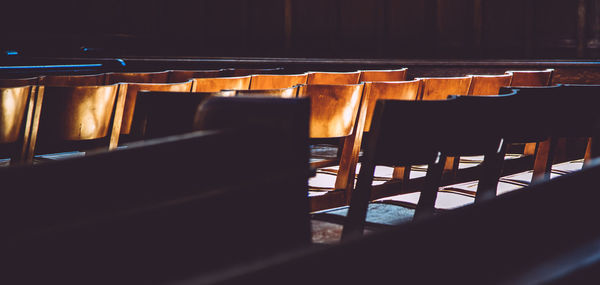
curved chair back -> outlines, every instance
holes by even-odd
[[[31,129],[33,124],[37,126],[38,120],[33,115],[38,91],[38,87],[34,86],[25,86],[21,87],[14,87],[0,88],[0,157],[11,157],[10,165],[21,163],[25,157],[29,140]]]
[[[241,77],[231,77],[209,78],[197,78],[193,79],[193,83],[192,92],[218,92],[222,90],[245,90],[249,89],[251,78],[250,76],[243,76]]]
[[[276,67],[278,68],[266,68],[262,69],[258,68],[232,68],[224,69],[223,72],[223,76],[232,77],[236,77],[247,76],[257,74],[276,74],[280,73],[285,69],[281,67]]]
[[[365,82],[365,95],[368,99],[367,113],[366,114],[364,131],[367,132],[371,130],[371,124],[377,100],[389,99],[398,100],[407,100],[412,101],[417,100],[421,85],[421,80],[412,80],[414,81],[394,82]]]
[[[500,88],[506,86],[511,86],[512,74],[505,74],[503,75],[467,75],[472,78],[468,93],[468,95],[495,95],[499,94]]]
[[[529,71],[516,70],[510,71],[506,71],[506,74],[512,74],[513,76],[511,86],[546,86],[551,85],[554,69],[545,69],[547,70]]]
[[[62,75],[42,76],[39,81],[39,85],[52,86],[96,86],[105,84],[105,74],[96,74],[94,75]]]
[[[124,108],[123,115],[122,123],[120,131],[121,134],[129,134],[131,129],[131,124],[133,117],[134,113],[134,109],[136,105],[136,101],[137,97],[139,91],[157,91],[180,92],[190,92],[192,85],[192,80],[182,83],[128,83],[124,84],[126,87],[126,96]]]
[[[271,75],[269,74],[253,75],[250,84],[250,89],[253,90],[257,89],[258,90],[276,89],[292,87],[296,85],[306,84],[308,73],[303,74],[285,75]]]
[[[371,82],[394,81],[406,81],[407,68],[401,68],[403,69],[391,70],[361,70],[360,75],[359,82]]]
[[[306,84],[337,85],[355,84],[359,83],[360,71],[356,71],[354,72],[309,72]]]
[[[160,72],[133,72],[129,73],[125,72],[107,73],[106,76],[106,84],[125,83],[167,83],[168,81],[169,71],[162,71]]]
[[[119,88],[119,84],[100,86],[79,86],[75,87],[61,86],[44,86],[44,95],[41,99],[41,106],[39,124],[39,130],[32,129],[32,134],[37,134],[36,138],[32,136],[28,158],[31,159],[36,153],[52,153],[76,150],[83,150],[101,147],[111,149],[116,148],[118,141],[125,98],[125,88]]]
[[[0,87],[18,87],[32,85],[38,85],[40,77],[32,77],[28,78],[10,78],[0,79]]]
[[[234,94],[230,96],[257,96],[268,97],[291,98],[296,98],[297,96],[298,86],[294,87],[285,88],[277,89],[253,90],[227,90],[220,92],[226,94]]]
[[[224,72],[221,68],[220,70],[169,70],[168,82],[173,83],[185,82],[193,78],[207,78],[223,76]]]
[[[468,91],[471,81],[471,77],[440,77],[438,78],[415,78],[422,80],[422,89],[421,94],[419,100],[444,100],[450,95],[466,95]]]

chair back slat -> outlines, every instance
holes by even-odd
[[[469,86],[471,82],[471,77],[457,77],[435,78],[415,78],[423,80],[421,94],[419,100],[444,100],[450,95],[466,95],[468,92]]]
[[[253,75],[250,84],[250,89],[253,90],[258,89],[262,90],[287,88],[302,84],[306,84],[307,79],[308,75],[306,74],[285,75],[281,75],[263,74]]]
[[[495,95],[499,94],[500,88],[506,86],[510,86],[512,78],[512,74],[506,74],[502,75],[468,75],[472,78],[469,89],[467,95]]]
[[[530,71],[516,70],[510,71],[506,71],[506,74],[512,74],[513,76],[511,86],[546,86],[551,85],[554,69],[545,69],[547,70]]]
[[[359,83],[360,71],[354,72],[309,72],[306,84],[313,85],[311,84],[332,85],[338,85],[355,84]]]
[[[167,83],[168,81],[169,71],[162,71],[158,72],[115,72],[106,74],[106,84],[125,83]]]
[[[376,102],[378,100],[388,99],[403,100],[417,100],[421,86],[421,82],[418,80],[399,82],[365,82],[365,94],[368,94],[370,103],[368,106],[367,111],[364,131],[367,132],[371,129],[371,123],[375,108]]]
[[[221,68],[220,70],[169,70],[168,82],[172,83],[176,83],[185,82],[194,78],[205,78],[218,77],[224,74],[224,72]]]
[[[360,75],[359,82],[375,82],[398,81],[406,81],[407,68],[401,68],[403,69],[391,70],[360,70]]]
[[[103,74],[87,75],[54,75],[44,76],[40,77],[39,84],[47,86],[93,86],[104,85],[106,76],[103,72]]]
[[[193,79],[193,83],[192,92],[218,92],[222,90],[245,90],[249,89],[251,78],[250,76],[243,76],[241,77],[230,77],[208,78],[197,78]]]

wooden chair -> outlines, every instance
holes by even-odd
[[[362,235],[369,206],[375,165],[400,166],[428,164],[426,181],[423,185],[414,211],[400,204],[396,205],[398,217],[394,217],[394,221],[403,220],[419,219],[430,217],[434,212],[438,198],[438,191],[446,156],[484,154],[485,158],[481,174],[478,192],[482,199],[487,198],[492,187],[497,181],[501,168],[501,159],[503,155],[503,142],[498,131],[500,110],[494,104],[479,102],[475,104],[471,102],[453,99],[444,101],[417,101],[383,100],[378,101],[373,121],[373,125],[365,153],[365,160],[362,164],[356,188],[352,196],[342,237],[346,238],[356,235]],[[429,119],[414,121],[399,128],[400,124],[418,116]],[[451,125],[439,123],[441,119],[451,117],[455,123]],[[469,115],[477,113],[479,120],[473,121]],[[482,123],[491,128],[478,131]]]
[[[213,96],[219,95],[219,93],[205,93],[173,92],[142,91],[138,92],[133,115],[130,134],[132,140],[138,140],[162,137],[190,132],[194,130],[194,117],[199,106],[205,101]]]
[[[38,84],[48,86],[97,86],[105,84],[105,74],[85,75],[60,75],[44,76],[40,77]]]
[[[253,90],[257,89],[260,90],[274,89],[287,88],[302,84],[306,84],[308,74],[304,74],[286,75],[275,75],[263,74],[253,75],[250,84],[250,89]]]
[[[0,219],[3,228],[2,243],[3,260],[12,260],[9,270],[12,274],[3,274],[0,281],[10,283],[17,282],[36,283],[43,274],[43,279],[65,284],[107,282],[143,283],[179,279],[192,273],[215,270],[242,260],[251,260],[280,251],[308,245],[310,238],[306,193],[307,168],[306,143],[308,128],[308,104],[300,105],[302,113],[290,112],[299,108],[297,104],[287,106],[288,117],[305,127],[292,131],[302,140],[293,146],[304,149],[294,149],[287,138],[269,128],[258,128],[236,131],[204,131],[135,143],[121,149],[24,168],[0,170],[0,177],[7,187],[2,192],[2,209],[7,215]],[[231,180],[231,165],[246,169]],[[42,275],[27,275],[28,270],[34,270]]]
[[[327,85],[342,84],[355,84],[359,83],[360,71],[354,72],[308,72],[307,82],[306,83],[310,85],[317,84]]]
[[[162,71],[160,72],[114,72],[106,74],[106,84],[125,83],[168,83],[169,71]]]
[[[423,78],[415,78],[423,81],[421,94],[419,98],[421,100],[444,100],[450,95],[465,95],[468,93],[469,87],[471,83],[471,77],[455,77]]]
[[[224,69],[224,73],[223,76],[228,77],[236,77],[247,76],[257,74],[277,74],[283,72],[284,68],[280,67],[279,67],[274,68],[230,68]]]
[[[36,110],[36,103],[39,104],[38,95],[38,86],[25,86],[23,87],[14,87],[0,88],[0,157],[5,158],[10,157],[10,165],[15,165],[23,163],[26,157],[31,134],[31,128],[37,129],[39,121],[39,116],[34,116],[34,110]]]
[[[0,79],[0,87],[17,87],[33,85],[38,85],[38,84],[40,77],[31,77],[29,78],[4,78]]]
[[[311,188],[317,192],[311,192],[311,210],[344,205],[348,203],[354,183],[354,175],[358,159],[366,111],[365,96],[363,96],[363,84],[356,85],[301,85],[297,97],[309,97],[311,101],[310,124],[310,137],[313,144],[317,144],[328,139],[336,139],[340,141],[339,157],[323,159],[311,159],[311,167],[316,168],[339,165],[339,169],[333,185],[316,185],[320,177],[312,178]]]
[[[511,86],[512,74],[506,74],[502,75],[467,75],[472,78],[467,95],[495,95],[499,94],[500,88],[506,86]]]
[[[532,71],[522,70],[518,70],[506,71],[506,74],[512,74],[513,76],[511,83],[511,86],[547,86],[551,85],[554,69],[545,69],[547,70]]]
[[[192,80],[182,83],[131,83],[121,84],[126,91],[126,96],[123,114],[122,117],[122,124],[120,130],[120,135],[130,135],[132,121],[136,104],[137,95],[139,91],[154,91],[177,92],[190,92],[192,85]]]
[[[222,90],[219,95],[226,96],[265,96],[269,97],[290,98],[296,98],[299,87],[295,86],[295,87],[284,88],[278,89],[266,89],[262,90],[258,89],[250,90]]]
[[[547,86],[551,85],[554,69],[547,69],[545,70],[536,70],[532,71],[524,70],[520,70],[506,71],[506,74],[512,74],[513,78],[511,82],[511,86],[520,86],[524,87],[533,86]],[[535,152],[536,144],[526,144],[523,151],[523,155],[533,155]]]
[[[41,106],[39,113],[39,129],[32,128],[32,135],[27,158],[30,162],[35,154],[41,154],[54,153],[77,150],[88,150],[96,148],[115,149],[118,143],[126,92],[126,88],[119,88],[119,84],[102,86],[80,86],[76,87],[60,86],[47,86],[43,88],[43,96],[40,96]]]
[[[396,81],[405,81],[406,79],[407,68],[401,68],[403,69],[389,70],[360,70],[360,75],[359,82],[373,82]]]
[[[217,70],[169,70],[168,82],[172,83],[176,83],[185,82],[194,78],[207,78],[218,77],[225,73],[223,69]]]
[[[250,85],[251,77],[249,76],[243,76],[241,77],[230,77],[208,78],[197,78],[193,79],[193,83],[192,92],[218,92],[222,90],[248,90]]]

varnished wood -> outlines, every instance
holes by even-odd
[[[192,85],[192,80],[182,83],[126,83],[127,88],[127,92],[125,102],[122,123],[120,131],[121,134],[129,134],[131,129],[131,124],[135,108],[137,95],[139,91],[160,91],[183,92],[190,92]]]
[[[505,72],[508,74],[512,74],[513,76],[511,83],[511,86],[547,86],[552,84],[552,76],[555,69],[548,69],[544,70],[533,71],[527,70],[512,70]]]
[[[466,95],[468,91],[471,81],[471,77],[449,77],[447,78],[415,78],[417,79],[421,79],[423,83],[422,84],[421,94],[419,98],[421,100],[444,100],[450,95]]]
[[[289,98],[293,98],[297,97],[299,87],[294,87],[285,88],[277,89],[267,89],[261,90],[262,89],[239,90],[235,90],[231,91],[227,90],[225,91],[221,91],[222,94],[231,94],[232,91],[234,96],[265,96],[270,97]]]
[[[249,76],[243,76],[241,77],[231,77],[209,78],[197,78],[193,79],[193,83],[192,92],[218,92],[222,90],[245,90],[249,89],[251,77]]]
[[[168,83],[169,71],[163,71],[159,72],[124,72],[106,73],[106,84],[125,83]]]
[[[32,149],[28,157],[32,157],[33,154],[58,152],[101,147],[113,149],[116,145],[121,126],[120,122],[125,101],[125,90],[117,84],[112,85],[100,86],[57,87],[51,86],[45,86],[43,98],[41,102],[39,129],[35,140],[32,136]]]
[[[205,78],[218,77],[225,73],[221,68],[220,70],[169,70],[168,82],[172,83],[176,83],[185,82],[193,78]]]
[[[307,84],[355,84],[359,83],[360,71],[354,72],[308,72]]]
[[[469,89],[467,95],[494,95],[499,94],[500,87],[509,86],[512,80],[512,74],[505,74],[503,75],[468,75],[472,78]]]
[[[6,78],[0,79],[0,87],[16,87],[32,85],[37,85],[39,81],[40,77],[30,77],[28,78]]]
[[[286,88],[302,84],[306,84],[307,78],[308,76],[305,72],[304,74],[290,75],[270,75],[266,74],[258,75],[253,75],[250,84],[250,89],[259,89],[263,90],[268,89],[275,89]]]
[[[25,86],[23,87],[16,87],[0,88],[0,157],[11,157],[10,164],[15,165],[22,163],[25,159],[31,132],[32,125],[37,123],[37,121],[33,122],[33,114],[34,108],[38,95],[38,86]]]
[[[49,86],[93,86],[104,85],[105,81],[105,74],[96,74],[94,75],[64,75],[46,76],[42,76],[39,81],[39,84]]]
[[[394,81],[406,81],[407,68],[401,68],[403,69],[391,70],[360,70],[360,75],[359,82],[371,82]]]
[[[422,81],[418,80],[412,80],[414,81],[396,82],[365,82],[365,91],[369,96],[370,104],[368,105],[365,123],[365,132],[370,131],[372,119],[374,112],[377,99],[378,100],[388,99],[401,100],[417,100],[420,90]]]
[[[277,68],[229,68],[224,70],[224,76],[231,77],[236,77],[247,76],[257,74],[276,74],[282,72],[284,69],[280,67],[275,67]]]

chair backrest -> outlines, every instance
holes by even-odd
[[[261,90],[287,88],[302,84],[306,84],[307,78],[308,76],[305,72],[304,74],[284,75],[261,74],[257,75],[253,75],[250,84],[250,89],[252,90],[257,89]]]
[[[506,74],[502,75],[467,75],[472,78],[469,89],[467,95],[495,95],[499,94],[500,88],[506,86],[510,86],[512,78],[512,74]]]
[[[161,71],[159,72],[115,72],[106,74],[106,84],[125,83],[168,83],[169,71]]]
[[[283,72],[284,68],[280,67],[275,67],[277,68],[230,68],[224,69],[224,73],[223,76],[230,77],[234,77],[247,76],[257,74],[277,74]]]
[[[46,153],[102,147],[112,149],[117,147],[126,92],[125,88],[119,88],[118,84],[114,85],[69,87],[65,86],[47,86],[43,88],[43,96],[40,96],[41,106],[38,130],[32,129],[32,136],[28,156],[28,160],[36,153]]]
[[[355,84],[359,83],[360,71],[356,71],[354,72],[308,72],[308,76],[306,84],[310,84],[334,85],[341,84],[339,85]]]
[[[356,84],[352,85],[301,85],[298,92],[298,97],[309,97],[311,101],[310,128],[310,138],[321,138],[342,137],[349,136],[353,131],[356,119],[362,96],[363,84]]]
[[[412,80],[414,81],[394,82],[365,82],[365,96],[368,96],[369,103],[367,109],[364,131],[367,132],[371,129],[371,123],[375,108],[376,102],[378,100],[388,99],[401,100],[417,100],[420,90],[421,80]]]
[[[44,76],[40,77],[39,84],[47,86],[97,86],[105,84],[105,74],[85,75],[54,75]]]
[[[224,74],[223,68],[218,70],[169,70],[168,82],[173,83],[185,82],[193,78],[205,78],[218,77]]]
[[[403,69],[389,70],[360,70],[360,75],[359,82],[372,82],[395,81],[406,81],[407,68],[401,68]]]
[[[218,267],[277,251],[310,244],[310,228],[306,195],[307,160],[290,160],[288,139],[271,130],[267,132],[257,127],[243,131],[205,131],[131,144],[127,148],[25,168],[0,170],[3,183],[9,185],[2,194],[3,216],[0,220],[4,230],[2,237],[2,260],[12,260],[12,274],[0,277],[4,282],[12,276],[23,282],[21,270],[34,270],[50,280],[70,280],[64,283],[126,282],[144,283],[186,276],[192,272],[213,270]],[[232,180],[232,164],[241,168]],[[60,251],[63,258],[55,259]],[[75,269],[68,273],[65,268]]]
[[[145,139],[161,137],[194,131],[194,118],[199,105],[212,96],[218,95],[218,93],[204,93],[172,92],[140,91],[138,93],[132,121],[130,134],[133,140]]]
[[[230,77],[208,78],[197,78],[193,79],[193,83],[192,92],[218,92],[222,90],[248,90],[250,85],[251,77],[249,76],[243,76],[241,77]]]
[[[261,90],[257,89],[251,90],[253,89],[247,90],[226,90],[219,92],[224,96],[265,96],[270,97],[289,98],[293,98],[297,97],[298,88],[299,87],[295,86],[293,87],[277,89],[265,89]]]
[[[35,104],[37,102],[38,91],[38,87],[34,86],[26,86],[22,87],[14,87],[0,88],[0,157],[11,157],[11,165],[22,163],[27,151],[32,125],[36,126],[39,121],[39,117],[34,117]]]
[[[0,79],[0,87],[18,87],[32,85],[38,85],[38,84],[40,77],[31,77],[29,78],[4,78]]]
[[[450,95],[466,95],[468,91],[471,81],[471,77],[443,77],[437,78],[431,77],[433,78],[415,78],[423,81],[422,85],[421,94],[419,97],[420,100],[444,100]]]
[[[513,76],[511,86],[546,86],[551,85],[554,69],[548,69],[544,70],[529,71],[525,70],[518,70],[506,71],[506,74],[512,74]]]
[[[122,84],[123,87],[126,88],[126,96],[124,109],[122,123],[120,133],[123,134],[129,134],[131,129],[131,124],[136,104],[137,95],[139,91],[156,91],[179,92],[190,92],[192,85],[192,80],[182,83],[130,83]]]

